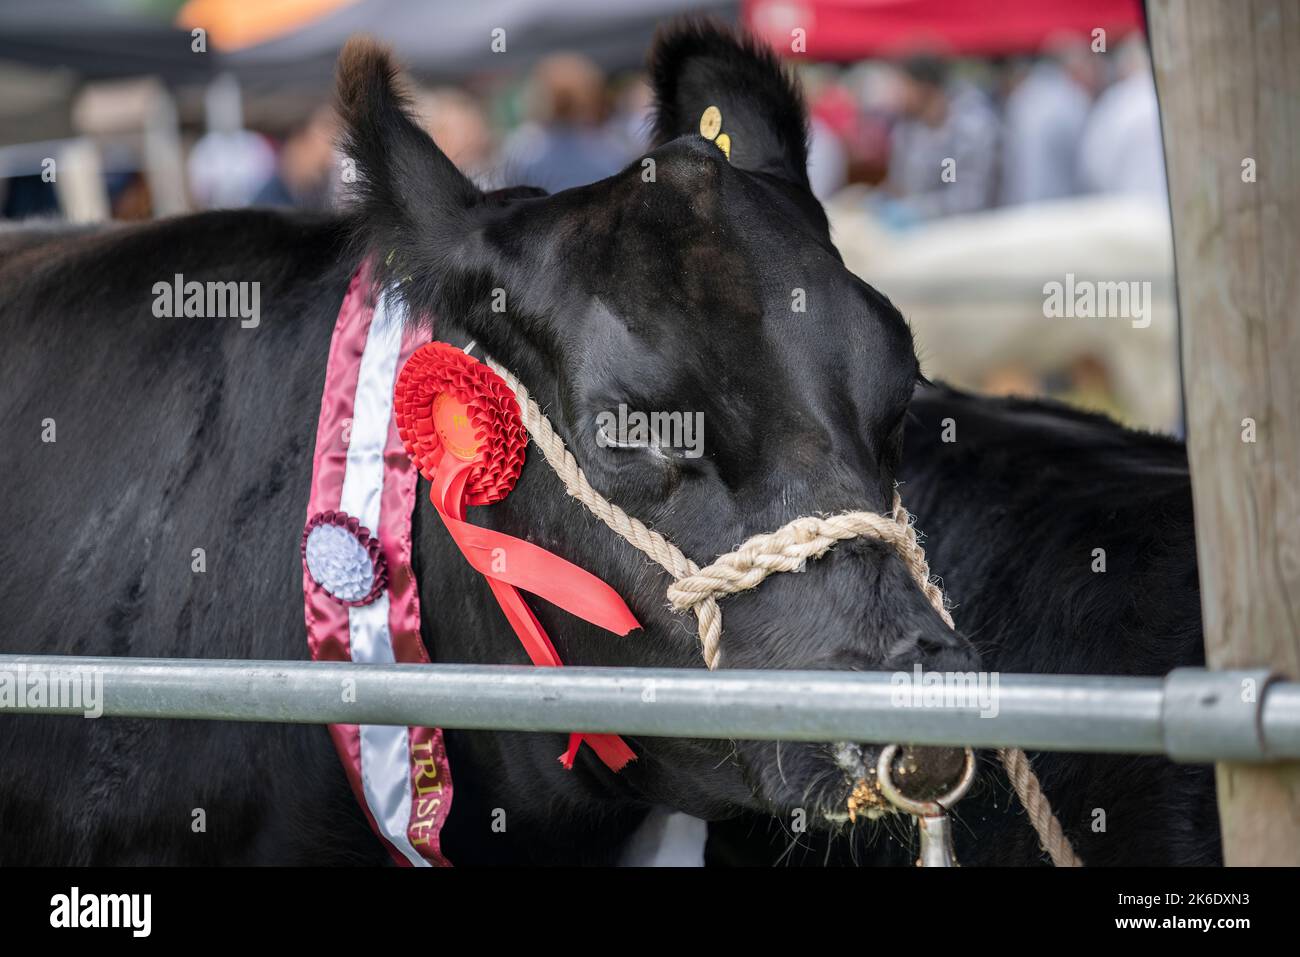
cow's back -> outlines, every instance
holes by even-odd
[[[924,532],[931,569],[941,577],[957,623],[980,649],[985,668],[993,672],[1162,676],[1174,668],[1204,664],[1190,478],[1183,444],[1163,436],[1128,430],[1105,418],[1049,402],[981,398],[938,386],[919,390],[911,408],[901,480],[903,498]],[[1174,764],[1160,756],[1033,754],[1036,772],[1081,856],[1088,864],[1213,864],[1221,859],[1212,767]],[[969,796],[958,813],[968,820],[966,861],[1002,864],[1036,857],[1035,837],[1020,809],[999,787]]]
[[[0,650],[6,653],[279,659],[305,656],[298,543],[310,478],[316,419],[332,325],[350,277],[338,221],[298,215],[250,211],[202,214],[139,226],[33,239],[28,245],[9,233],[0,267],[0,497],[8,530],[0,541]],[[0,863],[335,860],[370,857],[375,847],[348,795],[324,728],[8,715],[0,720]],[[256,282],[258,317],[167,317],[160,285],[242,282],[247,306]]]

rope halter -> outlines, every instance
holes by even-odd
[[[773,573],[803,571],[808,560],[819,558],[838,542],[867,536],[894,547],[912,578],[948,626],[955,628],[941,589],[931,579],[924,552],[918,541],[912,520],[895,491],[891,516],[868,511],[852,511],[825,517],[808,516],[795,519],[773,532],[755,535],[702,569],[666,538],[603,497],[591,483],[524,385],[491,356],[484,359],[515,393],[526,430],[568,492],[621,537],[659,564],[674,579],[666,594],[674,610],[695,612],[705,664],[711,669],[718,667],[722,629],[720,598],[756,587]],[[1043,846],[1057,866],[1082,866],[1052,809],[1022,749],[1003,749],[998,754]]]
[[[776,531],[755,535],[705,568],[676,580],[667,590],[668,601],[676,611],[694,610],[700,619],[706,664],[715,669],[721,630],[717,599],[754,588],[775,572],[803,572],[809,559],[819,558],[838,542],[861,537],[873,538],[895,548],[917,584],[949,627],[954,627],[940,590],[931,579],[928,566],[910,517],[896,492],[890,517],[867,511],[852,511],[826,517],[808,516],[794,519]]]

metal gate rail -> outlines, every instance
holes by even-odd
[[[975,674],[927,688],[907,673],[807,671],[726,671],[465,665],[364,665],[326,662],[64,657],[0,655],[0,713],[79,714],[101,710],[102,716],[308,723],[387,724],[530,731],[597,731],[633,735],[809,741],[903,742],[926,745],[1016,746],[1031,750],[1163,754],[1182,761],[1261,761],[1300,759],[1300,683],[1272,681],[1266,672],[1178,669],[1164,678],[1006,674]]]

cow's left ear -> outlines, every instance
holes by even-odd
[[[769,47],[751,37],[736,34],[724,26],[705,20],[684,20],[660,30],[649,55],[649,69],[656,102],[654,130],[655,146],[681,136],[700,133],[726,146],[730,162],[741,169],[772,174],[808,190],[807,159],[807,113],[800,87]]]

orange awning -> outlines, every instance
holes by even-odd
[[[218,49],[229,51],[255,45],[294,30],[338,9],[352,4],[357,0],[258,0],[257,4],[243,0],[189,0],[177,14],[177,24],[187,29],[204,28],[210,42]]]

